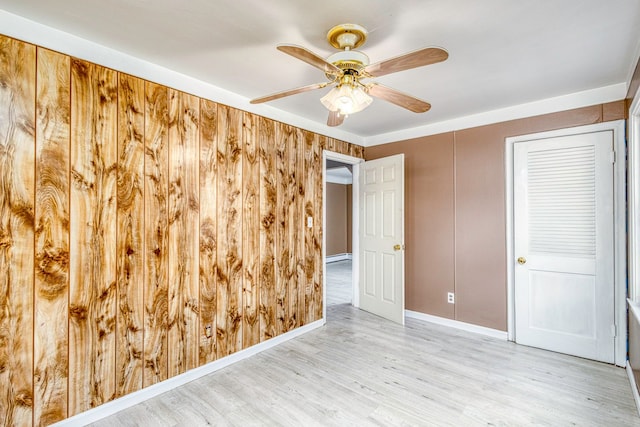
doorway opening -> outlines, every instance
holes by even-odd
[[[358,242],[357,187],[358,165],[362,159],[331,152],[324,150],[323,159],[323,258],[324,264],[323,285],[324,301],[323,308],[325,321],[327,317],[327,307],[339,304],[351,304],[358,308]]]

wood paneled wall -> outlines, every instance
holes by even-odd
[[[321,136],[55,52],[0,36],[0,425],[48,425],[322,318],[322,149],[363,157],[363,148]],[[313,216],[313,228],[306,227],[306,217]]]

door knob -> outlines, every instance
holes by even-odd
[[[522,257],[519,257],[517,260],[518,264],[522,265],[526,263],[526,258]]]
[[[400,251],[402,249],[402,245],[398,244],[394,245],[393,249],[396,251]]]

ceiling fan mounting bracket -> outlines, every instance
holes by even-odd
[[[367,39],[368,31],[363,27],[356,24],[339,24],[328,31],[327,36],[327,40],[331,46],[341,50],[349,50],[357,48],[363,45]]]

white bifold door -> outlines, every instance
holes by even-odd
[[[515,339],[519,343],[606,362],[613,363],[615,344],[614,298],[613,133],[609,130],[514,143],[514,217]]]
[[[360,279],[359,294],[360,308],[398,323],[404,324],[404,155],[402,154],[364,162],[359,165],[359,245],[359,275]]]

